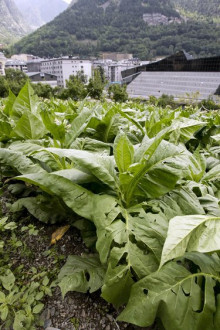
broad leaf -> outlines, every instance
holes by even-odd
[[[120,176],[120,180],[125,197],[126,204],[130,205],[133,197],[138,195],[147,198],[152,198],[159,197],[172,190],[175,186],[178,180],[186,175],[186,167],[188,164],[188,158],[186,150],[182,147],[176,146],[165,141],[161,142],[159,138],[158,142],[153,141],[151,142],[144,153],[140,162],[136,164],[132,165],[128,168],[128,173],[123,174]]]
[[[105,283],[102,289],[102,295],[107,301],[112,303],[117,307],[127,302],[131,287],[136,279],[144,276],[154,271],[158,268],[161,252],[165,237],[166,230],[162,227],[168,225],[161,215],[147,214],[141,209],[133,211],[140,216],[134,217],[126,210],[121,209],[124,217],[124,221],[118,219],[111,223],[104,222],[97,219],[95,223],[97,228],[97,234],[98,238],[96,247],[99,253],[102,264],[108,262],[108,267],[105,279]]]
[[[20,152],[10,151],[12,150],[6,149],[1,149],[0,147],[0,163],[4,165],[4,166],[8,166],[12,168],[17,172],[22,174],[37,173],[41,173],[45,171],[39,166],[40,165],[35,164],[27,157]]]
[[[65,296],[67,292],[72,291],[85,292],[89,291],[91,293],[96,291],[102,287],[103,283],[104,277],[106,269],[100,262],[98,256],[83,255],[81,256],[69,256],[66,263],[62,268],[60,272],[58,277],[59,283],[63,297]]]
[[[163,249],[161,260],[161,266],[168,261],[175,258],[183,256],[186,251],[196,251],[205,253],[208,252],[212,252],[220,250],[220,218],[210,216],[200,215],[192,215],[190,216],[181,216],[171,219],[169,223],[169,227],[166,240]]]
[[[37,110],[38,103],[38,99],[36,95],[34,95],[34,93],[33,89],[30,84],[28,80],[27,82],[20,92],[13,104],[12,113],[14,115],[17,117],[18,116],[20,117],[24,112],[28,111],[32,113],[32,114],[36,114]]]
[[[166,330],[185,330],[204,329],[215,330],[219,329],[220,315],[219,309],[220,297],[218,293],[215,298],[215,287],[220,281],[219,273],[208,273],[200,272],[193,274],[183,267],[173,262],[169,263],[156,272],[146,277],[134,285],[132,289],[128,305],[118,318],[119,320],[132,323],[142,327],[147,327],[153,324],[156,317],[161,319],[163,326]]]
[[[83,150],[65,149],[51,148],[46,149],[52,153],[57,155],[60,157],[64,157],[68,158],[74,162],[75,164],[79,166],[86,171],[89,171],[101,181],[114,189],[116,188],[116,174],[114,160],[111,156],[99,155]]]
[[[117,207],[117,201],[113,197],[106,195],[96,195],[84,188],[63,177],[53,174],[44,172],[46,173],[33,174],[21,176],[16,177],[16,179],[24,181],[40,187],[44,191],[51,195],[55,195],[63,200],[66,205],[76,213],[81,216],[89,220],[95,221],[97,219],[103,220],[108,219],[110,221],[116,217],[119,211]]]
[[[116,163],[120,173],[126,172],[129,166],[133,163],[134,159],[134,150],[133,146],[125,134],[121,134],[116,137],[114,147],[114,155]]]
[[[220,181],[220,164],[215,166],[211,169],[211,170],[206,173],[202,179],[202,182],[205,182],[209,183],[211,181],[216,181],[216,180]]]
[[[52,224],[66,221],[70,216],[70,210],[68,210],[57,197],[51,196],[45,196],[39,195],[36,197],[30,197],[18,199],[12,206],[11,209],[12,212],[17,212],[25,208],[27,209],[29,213],[33,215],[34,217],[42,222],[46,223],[50,223]]]
[[[86,128],[89,121],[93,114],[93,110],[87,109],[89,108],[84,108],[81,112],[73,121],[71,125],[71,131],[66,135],[65,144],[68,147],[72,146],[71,145],[77,137],[81,136],[80,135],[85,129]]]
[[[22,115],[18,121],[14,129],[13,128],[14,135],[24,139],[38,139],[42,138],[45,134],[46,132],[45,127],[41,120],[38,117],[32,113],[27,111],[24,111]]]

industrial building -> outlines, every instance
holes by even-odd
[[[39,83],[50,85],[52,87],[56,87],[57,85],[57,77],[56,75],[50,74],[39,72],[28,72],[27,75],[31,81],[31,82],[36,84]]]
[[[163,94],[172,95],[177,99],[192,99],[192,95],[196,95],[197,99],[206,99],[218,94],[220,83],[220,56],[205,58],[194,59],[193,57],[183,51],[173,55],[165,58],[159,61],[129,69],[122,72],[123,83],[129,84],[128,85],[127,91],[130,97],[136,97],[147,98],[152,95],[158,97],[162,96]]]

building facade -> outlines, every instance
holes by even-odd
[[[41,70],[41,61],[42,63],[43,59],[32,59],[34,60],[27,61],[27,71],[30,72],[40,72]]]
[[[5,75],[5,64],[7,61],[7,60],[2,52],[0,52],[0,75]]]
[[[140,63],[138,59],[133,59],[129,60],[125,60],[116,62],[117,61],[107,60],[102,60],[94,61],[93,66],[94,64],[94,68],[98,68],[101,67],[104,71],[106,80],[112,83],[121,83],[122,81],[122,73],[123,71],[128,69],[133,68],[140,65]]]
[[[86,76],[87,82],[92,76],[92,62],[89,60],[81,60],[70,56],[68,57],[63,57],[51,59],[43,60],[41,63],[41,72],[47,73],[49,74],[53,74],[57,76],[57,84],[60,86],[65,87],[66,85],[66,80],[68,80],[71,74],[72,75],[78,75],[76,74],[80,72],[82,73]]]
[[[9,69],[9,68],[22,71],[22,72],[27,73],[27,62],[18,60],[8,60],[5,64],[5,69]]]

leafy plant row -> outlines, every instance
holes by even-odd
[[[220,119],[218,111],[202,112],[191,106],[174,110],[130,102],[120,105],[88,102],[56,101],[42,102],[34,96],[31,88],[27,83],[16,99],[11,93],[0,113],[0,163],[2,180],[18,198],[12,207],[12,211],[18,211],[25,207],[35,218],[47,223],[68,222],[80,230],[85,243],[91,250],[91,255],[69,256],[59,275],[59,283],[63,296],[70,291],[93,292],[101,289],[101,296],[116,307],[126,306],[117,319],[145,327],[157,322],[159,327],[171,330],[199,329],[218,330],[220,322],[220,210],[219,206],[220,160]]]

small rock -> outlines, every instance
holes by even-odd
[[[114,320],[112,315],[108,314],[106,315],[110,322],[114,322],[112,321]]]
[[[60,329],[52,327],[48,327],[44,330],[60,330]]]
[[[108,326],[104,329],[107,330],[111,330],[111,329],[110,325],[106,325]]]
[[[52,323],[51,319],[46,319],[48,320],[45,320],[44,324],[44,328],[46,328],[46,329],[52,325]]]
[[[81,318],[82,316],[84,318],[86,315],[85,310],[82,310],[81,314]]]
[[[56,312],[55,307],[52,307],[50,311],[51,316],[54,316],[55,314],[55,310]]]

